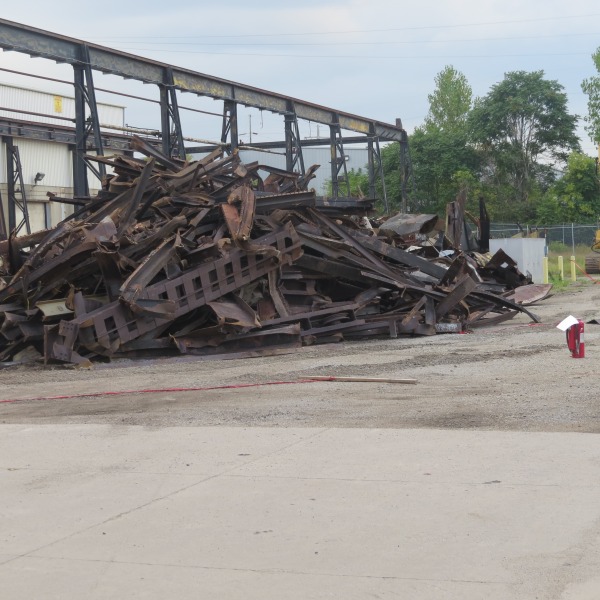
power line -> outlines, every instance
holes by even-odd
[[[290,32],[282,33],[260,34],[247,34],[243,33],[235,34],[213,34],[203,35],[201,39],[210,38],[237,38],[278,37],[324,35],[352,34],[359,33],[373,33],[407,31],[430,30],[450,29],[468,27],[496,25],[554,21],[559,20],[585,18],[600,16],[600,13],[590,13],[592,14],[571,15],[525,19],[520,19],[456,24],[438,25],[420,26],[393,28],[316,32],[300,32],[296,33]],[[132,39],[136,38],[145,39],[186,39],[198,39],[198,36],[128,36],[104,36],[100,39],[109,39],[113,40],[120,39]],[[101,38],[87,38],[90,40]]]
[[[570,56],[589,56],[590,52],[540,53],[504,53],[473,55],[452,55],[448,54],[438,55],[418,55],[396,56],[374,55],[351,55],[283,54],[261,53],[235,53],[192,50],[178,50],[143,48],[138,48],[137,51],[144,52],[177,53],[245,57],[249,56],[266,57],[301,58],[338,59],[363,59],[367,60],[380,59],[397,59],[401,60],[430,59],[484,58],[529,57]]]
[[[564,34],[533,36],[516,36],[496,37],[474,38],[454,39],[432,40],[416,40],[357,42],[245,42],[200,42],[150,42],[154,45],[188,46],[188,45],[211,46],[240,46],[244,47],[261,46],[299,46],[303,47],[324,46],[337,46],[386,45],[402,45],[433,44],[475,42],[503,41],[520,40],[555,39],[559,37],[568,37],[599,36],[600,34],[595,32],[583,33],[582,32]],[[149,39],[145,39],[138,42],[132,41],[126,43],[135,45],[147,43]]]

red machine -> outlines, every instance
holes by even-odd
[[[584,328],[584,323],[581,319],[577,319],[577,323],[570,326],[566,331],[567,344],[573,358],[585,358]]]

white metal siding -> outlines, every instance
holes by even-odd
[[[68,146],[63,144],[22,139],[14,139],[14,145],[19,148],[24,183],[33,185],[35,176],[38,172],[46,174],[39,184],[45,186],[72,187],[72,156]]]
[[[47,192],[50,191],[61,196],[71,197],[73,182],[73,155],[68,145],[60,143],[19,138],[15,137],[12,141],[19,151],[32,232],[54,225],[72,211],[72,206],[50,203],[51,223],[46,223]],[[20,110],[75,119],[75,102],[73,97],[57,96],[53,94],[0,83],[0,107],[13,108]],[[101,124],[122,126],[124,122],[124,107],[99,103],[98,108]],[[20,113],[8,110],[0,110],[0,115],[20,120],[42,122],[52,125],[75,126],[73,121]],[[5,218],[8,218],[6,190],[7,179],[6,148],[5,143],[0,143],[0,187],[4,190],[3,199]],[[88,179],[91,196],[98,192],[99,181],[88,171]],[[44,173],[44,178],[35,185],[34,181],[37,173]],[[17,209],[17,221],[21,220],[21,213]],[[19,235],[27,233],[23,227]]]
[[[66,126],[74,126],[75,112],[75,102],[74,97],[70,97],[8,85],[0,83],[0,107],[49,115],[50,117],[19,113],[8,110],[0,110],[0,115],[16,119]],[[124,126],[124,107],[102,103],[97,103],[99,118],[102,125],[111,125]],[[64,118],[71,119],[71,121],[64,120]]]
[[[500,249],[504,250],[511,258],[517,262],[517,266],[520,271],[525,274],[530,273],[534,283],[543,283],[543,259],[545,255],[546,240],[541,238],[502,238],[502,239],[490,239],[490,251],[492,254],[496,252]]]
[[[36,232],[47,228],[45,213],[45,202],[36,202],[28,201],[28,212],[31,232]],[[24,226],[19,233],[19,235],[27,235]],[[17,223],[22,217],[20,211],[17,211]]]

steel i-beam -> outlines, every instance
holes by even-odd
[[[374,199],[377,195],[376,190],[376,182],[377,178],[381,178],[383,201],[386,214],[389,214],[389,207],[381,154],[379,142],[378,138],[369,137],[368,144],[368,164],[369,186],[369,196]]]
[[[286,159],[286,170],[298,172],[303,176],[305,175],[305,168],[300,140],[299,127],[297,117],[293,103],[290,101],[290,112],[285,115],[285,137]]]
[[[400,157],[401,198],[401,211],[406,214],[408,211],[408,188],[409,180],[411,180],[414,188],[414,180],[412,177],[412,167],[408,144],[408,135],[402,128],[402,124],[400,119],[396,119],[396,124],[402,131],[401,139],[399,143]]]
[[[233,153],[237,148],[239,144],[238,118],[237,115],[237,106],[236,102],[229,100],[224,100],[221,142],[225,145],[225,149],[228,154]]]
[[[176,157],[184,159],[186,155],[175,87],[173,75],[173,71],[171,67],[165,67],[164,70],[163,82],[160,86],[161,124],[163,154],[169,157]]]
[[[331,161],[332,195],[336,200],[339,196],[339,187],[340,179],[339,174],[343,169],[343,179],[345,180],[347,192],[345,196],[350,197],[350,185],[348,177],[347,169],[340,124],[338,120],[334,124],[330,125],[330,139]]]
[[[95,93],[92,70],[90,63],[89,48],[84,44],[79,47],[80,61],[73,64],[74,74],[75,112],[76,121],[75,125],[76,137],[73,178],[74,182],[74,191],[76,196],[89,196],[89,188],[87,174],[89,168],[100,181],[106,174],[105,166],[101,164],[96,168],[85,161],[84,156],[90,149],[95,150],[96,154],[104,155],[98,110]],[[93,144],[88,143],[89,138],[93,138]]]
[[[3,137],[6,148],[7,183],[9,230],[16,235],[24,226],[28,235],[31,233],[26,194],[18,145],[14,145],[12,138],[8,137]],[[16,208],[20,210],[22,215],[21,221],[17,224]]]

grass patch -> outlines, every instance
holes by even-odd
[[[548,260],[549,282],[553,284],[553,288],[556,292],[565,291],[572,285],[593,284],[592,278],[598,281],[598,275],[591,275],[592,279],[584,273],[585,267],[585,258],[592,252],[591,248],[585,245],[581,245],[575,246],[575,263],[579,266],[575,266],[576,282],[573,282],[571,278],[571,266],[570,259],[573,254],[573,247],[557,242],[551,242],[548,248]],[[558,257],[563,256],[564,272],[564,280],[561,280],[558,264]]]
[[[554,266],[558,269],[558,256],[563,256],[565,271],[570,271],[570,258],[573,254],[573,248],[559,242],[551,242],[548,248],[549,270]],[[585,245],[577,245],[575,248],[575,261],[580,267],[584,268],[585,262],[585,257],[592,252],[590,247]]]
[[[549,271],[549,276],[548,281],[552,284],[553,288],[552,288],[554,292],[566,291],[574,283],[569,279],[561,279],[558,272],[554,273]]]

